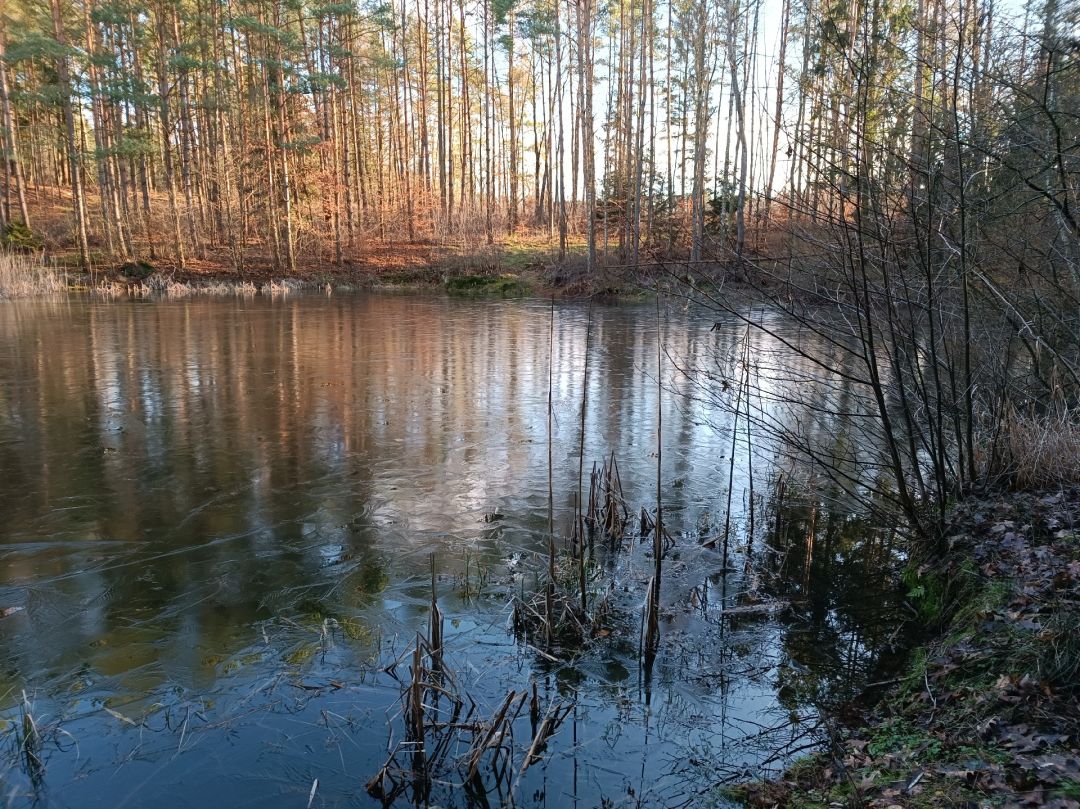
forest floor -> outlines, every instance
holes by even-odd
[[[285,272],[275,269],[269,257],[254,250],[245,251],[242,268],[238,270],[231,254],[224,248],[205,247],[201,257],[188,257],[182,268],[170,257],[129,261],[91,257],[95,269],[90,273],[79,272],[77,256],[72,250],[52,250],[46,255],[82,282],[96,284],[115,282],[119,284],[185,284],[193,287],[250,284],[258,288],[276,281],[304,287],[364,288],[379,287],[427,288],[441,286],[458,292],[520,294],[532,290],[563,289],[566,285],[553,270],[556,263],[545,242],[536,237],[520,236],[505,242],[468,249],[422,241],[371,242],[347,251],[340,265],[331,257],[297,251],[295,271]]]
[[[940,552],[906,571],[910,602],[928,631],[924,644],[912,651],[905,672],[839,713],[829,749],[796,763],[778,781],[747,783],[734,790],[734,797],[752,807],[981,807],[986,806],[1080,808],[1080,489],[1049,494],[1005,493],[965,501],[954,509]]]
[[[71,194],[66,187],[28,188],[31,228],[12,240],[0,234],[0,247],[43,257],[47,266],[65,272],[68,285],[83,289],[97,286],[112,294],[184,294],[188,292],[250,292],[274,285],[297,288],[354,290],[367,288],[444,289],[454,294],[484,296],[554,295],[566,298],[591,296],[634,297],[658,283],[679,285],[690,274],[687,249],[666,241],[643,249],[637,264],[626,264],[612,234],[610,243],[598,232],[598,267],[586,273],[586,233],[570,230],[564,254],[560,255],[558,235],[546,227],[521,226],[513,235],[498,229],[489,244],[482,223],[472,223],[465,234],[434,238],[419,223],[414,238],[408,238],[403,222],[389,223],[357,233],[351,245],[343,244],[340,264],[336,259],[333,242],[324,234],[301,229],[295,234],[294,271],[278,268],[262,238],[254,233],[248,243],[204,243],[198,252],[188,245],[183,266],[176,260],[167,216],[168,200],[162,192],[151,192],[155,211],[149,226],[150,240],[140,219],[133,224],[131,258],[118,258],[104,240],[99,198],[91,191],[86,199],[90,223],[90,271],[82,270],[75,241]],[[694,282],[707,286],[727,280],[737,286],[745,279],[741,272],[729,275],[730,264],[717,259],[694,264]],[[768,255],[767,238],[748,254]]]
[[[145,286],[163,290],[169,285],[225,289],[232,285],[250,285],[257,289],[275,282],[304,287],[367,288],[372,287],[443,288],[462,294],[518,295],[528,293],[557,293],[569,296],[598,291],[621,292],[633,290],[634,281],[623,268],[600,272],[598,278],[586,284],[584,272],[585,244],[583,234],[570,234],[566,255],[560,260],[557,241],[547,229],[523,229],[518,234],[497,234],[490,245],[482,231],[465,238],[430,239],[419,237],[410,239],[393,227],[387,227],[381,235],[357,235],[352,246],[344,246],[340,265],[335,258],[333,244],[320,235],[303,232],[296,233],[295,270],[287,273],[276,268],[265,245],[205,244],[197,255],[190,247],[182,268],[173,256],[164,220],[150,223],[155,234],[153,251],[141,233],[132,233],[134,259],[115,259],[102,241],[100,224],[93,226],[90,248],[91,272],[81,271],[73,239],[70,194],[65,188],[30,189],[29,200],[32,226],[25,244],[11,245],[43,253],[49,263],[69,273],[69,280],[78,286]],[[99,203],[92,197],[87,203],[93,220]],[[157,210],[165,210],[165,202],[158,199]]]

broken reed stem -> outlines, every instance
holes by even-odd
[[[781,473],[777,484],[777,500],[773,534],[773,545],[774,549],[779,549],[780,545],[780,540],[786,483],[783,473]]]
[[[729,474],[726,503],[725,523],[723,541],[723,565],[726,569],[729,565],[729,543],[731,519],[731,511],[733,483],[737,437],[744,387],[741,380],[737,390],[735,407],[729,463]],[[744,361],[746,356],[745,348],[749,341],[749,326],[744,337],[744,350],[743,355]]]
[[[553,645],[554,627],[555,556],[556,550],[554,530],[553,483],[553,456],[552,452],[553,438],[553,348],[555,300],[552,295],[549,325],[549,362],[547,412],[547,452],[548,474],[548,580],[545,593],[545,603],[546,641],[549,648]]]
[[[431,572],[431,592],[429,638],[429,654],[433,671],[442,671],[443,620],[437,600],[435,556],[433,552],[430,556]]]
[[[747,333],[744,354],[744,377],[746,414],[745,423],[747,447],[747,467],[749,487],[749,518],[747,548],[748,555],[752,549],[754,539],[755,525],[753,455],[751,433],[751,416],[750,412],[751,398],[750,373],[749,327]]]
[[[41,745],[41,735],[33,716],[33,709],[24,690],[22,694],[23,701],[22,708],[22,751],[26,760],[27,766],[30,772],[42,775],[44,770],[43,762],[40,756]]]
[[[462,775],[465,791],[481,789],[481,794],[491,794],[480,775],[484,757],[489,753],[490,768],[499,795],[513,796],[523,771],[542,758],[542,749],[573,707],[552,700],[542,721],[536,680],[531,681],[531,701],[528,688],[510,691],[488,721],[476,714],[478,705],[459,689],[449,668],[441,674],[424,666],[425,657],[432,654],[419,631],[410,654],[411,681],[402,686],[400,714],[405,725],[405,739],[392,748],[385,763],[366,785],[368,793],[388,806],[410,790],[416,805],[426,805],[433,784],[449,784],[448,778],[455,772]],[[532,729],[524,765],[517,769],[513,728],[528,702]],[[438,707],[442,696],[447,700],[447,708]],[[471,705],[463,715],[466,698]],[[408,650],[397,661],[407,660]],[[408,763],[398,757],[408,755]],[[398,663],[386,670],[391,673]]]
[[[593,301],[590,297],[587,313],[587,321],[580,416],[578,492],[577,496],[578,562],[581,609],[583,614],[587,614],[587,601],[585,559],[585,539],[582,515],[584,454],[585,433],[587,402],[589,360],[591,337]]]
[[[652,600],[659,608],[660,600],[660,578],[663,565],[663,542],[664,530],[663,501],[661,497],[661,463],[663,451],[663,411],[662,378],[661,351],[663,344],[663,335],[660,330],[660,289],[658,285],[657,290],[657,516],[656,531],[652,536],[652,553],[656,567],[649,590],[652,592]],[[659,644],[659,635],[656,640]]]
[[[605,524],[605,528],[609,540],[620,543],[630,518],[630,513],[627,507],[621,484],[621,479],[614,451],[612,451],[606,477]]]
[[[496,734],[504,725],[503,721],[512,702],[517,695],[515,691],[509,691],[501,707],[496,713],[485,736],[480,744],[473,748],[467,779],[471,780],[476,774],[483,753],[489,748]]]
[[[553,699],[541,722],[539,727],[525,756],[519,775],[523,774],[529,767],[541,760],[540,751],[548,740],[554,733],[573,707],[573,705],[565,705]]]

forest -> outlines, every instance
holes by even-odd
[[[481,254],[487,245],[525,239],[548,263],[583,264],[585,269],[791,258],[791,241],[828,239],[828,232],[872,220],[892,232],[889,250],[934,255],[996,280],[1077,278],[1078,9],[1060,0],[1020,4],[970,0],[876,0],[843,2],[750,0],[627,0],[340,3],[186,0],[136,2],[16,0],[0,16],[0,96],[5,154],[2,217],[6,244],[70,254],[83,267],[141,261],[179,268],[205,259],[236,272],[258,265],[286,275],[304,264],[341,265],[374,245],[406,242]]]

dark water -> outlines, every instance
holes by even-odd
[[[547,415],[550,309],[546,301],[474,302],[431,296],[366,295],[96,303],[84,301],[0,303],[0,775],[0,805],[97,806],[306,806],[317,778],[312,806],[379,805],[364,789],[402,735],[399,700],[407,666],[386,670],[428,626],[431,554],[435,558],[448,664],[483,716],[491,716],[509,691],[536,685],[543,706],[556,699],[574,708],[548,744],[544,761],[517,775],[532,733],[527,710],[514,725],[512,778],[502,781],[482,767],[483,798],[446,769],[426,797],[435,805],[500,805],[511,788],[517,805],[722,805],[715,784],[773,770],[814,741],[818,704],[842,698],[888,648],[888,630],[878,619],[889,601],[889,535],[816,488],[812,470],[772,463],[783,448],[767,436],[736,435],[728,566],[719,551],[699,546],[724,531],[733,444],[730,405],[738,384],[744,327],[693,311],[664,309],[662,391],[657,386],[657,320],[652,305],[599,307],[592,313],[585,466],[614,451],[631,509],[655,504],[657,400],[663,419],[661,476],[665,516],[675,544],[665,561],[661,652],[647,672],[638,659],[640,609],[654,560],[630,534],[622,552],[597,555],[590,586],[613,593],[602,638],[553,662],[508,629],[511,596],[536,586],[547,529]],[[553,471],[557,531],[566,534],[577,488],[579,421],[588,310],[568,303],[554,310]],[[822,451],[860,461],[844,422],[785,404],[785,386],[811,384],[781,344],[759,333],[750,336],[757,413],[804,431]],[[27,756],[25,706],[39,731]],[[755,534],[749,537],[751,468],[755,477]],[[781,470],[788,476],[782,504],[775,483]],[[406,789],[400,803],[426,799]],[[823,399],[847,394],[823,387]]]

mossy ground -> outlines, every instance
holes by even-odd
[[[836,729],[826,751],[796,763],[777,781],[743,784],[731,794],[748,805],[759,807],[992,807],[1080,808],[1080,491],[1045,495],[1015,494],[969,502],[956,508],[943,551],[909,570],[906,579],[919,619],[935,627],[934,636],[910,654],[908,666],[894,686],[852,726]]]

